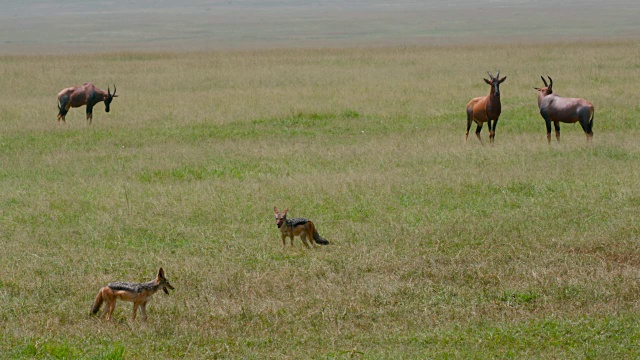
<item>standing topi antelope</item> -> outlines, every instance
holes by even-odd
[[[548,75],[549,83],[541,76],[543,82],[546,87],[540,88],[535,88],[538,92],[538,104],[541,116],[544,118],[546,124],[548,141],[550,144],[551,138],[551,123],[553,121],[557,140],[560,141],[560,122],[569,123],[579,122],[587,137],[588,142],[592,141],[593,134],[592,130],[594,117],[594,106],[589,102],[580,98],[567,98],[561,97],[553,93],[552,89],[553,83],[552,79]]]
[[[467,128],[465,136],[465,141],[468,141],[468,136],[472,121],[475,121],[477,125],[476,131],[476,135],[482,144],[480,134],[484,122],[488,122],[490,140],[490,144],[494,142],[496,126],[501,112],[500,92],[499,85],[506,80],[506,76],[499,80],[499,70],[495,77],[488,71],[489,79],[482,79],[492,87],[488,96],[473,98],[468,104],[466,108],[467,118]]]
[[[66,124],[65,117],[70,108],[77,108],[86,105],[86,117],[90,125],[92,122],[92,111],[94,106],[98,103],[104,101],[105,105],[105,110],[108,114],[110,110],[110,104],[116,96],[116,87],[114,84],[114,91],[112,95],[110,89],[106,92],[96,87],[91,83],[86,83],[81,86],[78,86],[66,88],[59,92],[58,97],[58,106],[59,112],[57,116],[59,125],[61,120]]]

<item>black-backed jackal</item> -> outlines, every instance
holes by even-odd
[[[285,238],[289,236],[291,246],[293,246],[293,242],[294,236],[299,236],[306,247],[311,247],[307,241],[307,237],[311,241],[312,238],[315,243],[322,245],[326,245],[330,242],[321,237],[317,231],[313,222],[305,218],[296,218],[289,220],[286,217],[288,209],[281,212],[274,205],[274,209],[277,227],[280,229],[283,248],[285,245]]]
[[[155,279],[144,283],[118,282],[113,282],[100,289],[95,299],[91,310],[91,314],[95,315],[99,310],[103,302],[107,302],[104,310],[105,318],[108,322],[116,306],[117,299],[129,302],[133,302],[133,320],[135,320],[138,307],[140,307],[143,320],[146,320],[146,305],[152,295],[156,293],[161,288],[167,294],[169,294],[167,288],[174,290],[174,288],[167,280],[163,269],[161,266]]]

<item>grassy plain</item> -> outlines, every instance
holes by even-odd
[[[0,16],[0,55],[23,54],[56,54],[122,51],[156,51],[160,49],[203,51],[218,50],[344,47],[371,47],[403,44],[440,45],[479,43],[504,43],[620,39],[640,37],[640,3],[635,0],[615,0],[601,1],[589,0],[560,2],[553,0],[519,1],[457,0],[453,2],[431,0],[391,2],[386,0],[325,0],[321,2],[310,0],[245,0],[219,1],[183,0],[179,2],[168,0],[106,3],[102,0],[39,0],[28,4],[23,1],[4,1]]]
[[[640,43],[617,42],[477,47],[402,47],[375,49],[245,51],[194,53],[115,53],[99,55],[0,57],[0,187],[0,350],[7,358],[484,358],[629,358],[637,356],[640,343],[639,307],[640,273],[640,129],[637,87],[640,82]],[[120,303],[111,324],[87,316],[97,289],[111,281],[147,281],[160,265],[176,289],[171,295],[157,294],[150,301],[148,323],[130,322],[131,304]],[[593,145],[588,146],[579,125],[562,125],[562,142],[548,145],[532,87],[541,85],[540,75],[551,75],[557,94],[589,99],[596,107]],[[494,146],[481,146],[475,137],[464,143],[466,102],[489,92],[481,77],[498,69],[508,77],[502,87],[503,109]],[[56,126],[56,94],[61,88],[87,81],[103,88],[115,82],[119,95],[108,115],[97,105],[91,127],[84,121],[84,108],[71,110],[65,126]],[[298,239],[294,247],[282,248],[272,214],[273,206],[288,207],[292,216],[310,217],[332,245],[307,251]]]

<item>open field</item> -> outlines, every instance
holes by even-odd
[[[4,2],[0,14],[0,54],[55,54],[121,51],[205,51],[227,49],[254,49],[363,47],[409,45],[431,45],[487,43],[539,43],[567,41],[639,39],[640,35],[640,2],[633,0],[577,0],[560,2],[555,0],[460,0],[452,1],[430,0],[259,0],[206,1],[198,0],[171,1],[167,0],[142,1],[102,0],[34,0],[22,1],[10,0]]]
[[[640,345],[640,244],[640,109],[637,89],[640,82],[640,42],[630,41],[501,46],[395,47],[372,49],[243,51],[188,53],[113,53],[102,55],[0,57],[0,188],[0,352],[7,358],[484,358],[634,358]],[[148,281],[160,265],[176,289],[169,297],[159,292],[148,305],[149,322],[130,322],[131,304],[119,303],[111,324],[87,316],[97,289],[111,281]],[[562,125],[562,143],[547,144],[544,123],[538,113],[534,89],[543,74],[553,77],[556,94],[586,98],[596,106],[593,144],[588,146],[579,125]],[[489,93],[481,77],[498,69],[509,78],[501,87],[503,109],[494,146],[481,146],[474,137],[464,144],[465,104],[473,97]],[[119,95],[107,115],[100,104],[94,109],[93,126],[86,125],[84,108],[69,111],[66,126],[56,126],[56,93],[64,87],[89,81],[102,88],[115,82]],[[281,248],[272,206],[290,209],[290,216],[310,217],[332,245],[308,250],[297,239],[294,247]]]

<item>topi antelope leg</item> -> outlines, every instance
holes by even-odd
[[[467,111],[467,126],[465,136],[465,142],[469,141],[468,140],[468,137],[469,131],[471,127],[472,123],[472,116],[468,109]]]
[[[483,144],[482,142],[481,135],[480,135],[483,125],[480,123],[479,122],[476,128],[476,132],[475,132],[477,137],[482,144]]]
[[[555,121],[554,124],[555,132],[558,143],[560,140],[560,126],[558,121]]]
[[[495,138],[497,124],[498,120],[496,120],[498,119],[494,120],[492,125],[492,129],[490,133],[490,137],[491,143],[493,143]]]
[[[547,131],[547,136],[548,142],[550,145],[551,133],[551,121],[547,118],[545,116],[545,123]]]

